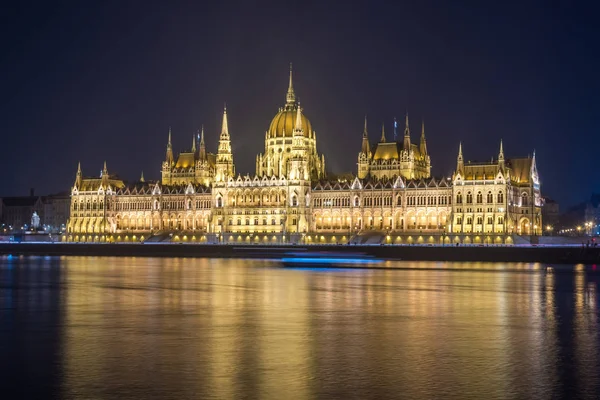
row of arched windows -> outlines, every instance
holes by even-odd
[[[476,204],[483,204],[483,195],[481,191],[476,192]],[[466,194],[466,204],[473,204],[473,194],[470,190]],[[489,204],[494,203],[494,197],[491,191],[488,191],[486,198],[486,202]],[[463,204],[463,196],[461,192],[456,193],[456,204]],[[504,195],[501,190],[497,195],[497,203],[503,204],[504,200]]]

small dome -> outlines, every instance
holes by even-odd
[[[295,104],[293,107],[287,106],[279,111],[273,119],[268,130],[268,138],[284,137],[284,129],[285,131],[285,137],[292,137],[297,115],[297,107]],[[312,138],[313,136],[312,126],[302,111],[301,115],[302,125],[305,136]]]

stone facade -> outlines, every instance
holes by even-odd
[[[250,243],[324,242],[359,243],[379,242],[384,243],[449,243],[453,242],[512,243],[511,235],[541,233],[541,208],[540,185],[534,157],[505,160],[501,144],[498,160],[488,163],[464,163],[460,145],[456,171],[452,177],[435,178],[430,175],[431,162],[422,125],[419,145],[412,143],[407,115],[402,140],[388,141],[383,130],[380,141],[373,147],[370,142],[365,121],[356,177],[345,179],[326,179],[324,155],[318,153],[316,133],[296,99],[290,69],[290,79],[284,107],[280,108],[265,134],[265,152],[256,156],[256,174],[236,175],[226,108],[224,112],[217,153],[209,153],[204,145],[204,129],[193,137],[191,149],[174,157],[170,129],[161,181],[148,183],[142,176],[138,182],[127,183],[108,173],[106,163],[100,177],[84,178],[79,166],[71,194],[71,213],[65,239],[71,241],[156,241]]]

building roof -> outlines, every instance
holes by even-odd
[[[526,157],[528,158],[516,158],[508,160],[507,164],[511,171],[511,180],[521,184],[526,183],[530,183],[533,158]]]
[[[400,154],[402,150],[402,143],[396,142],[381,142],[376,145],[373,157],[373,160],[397,160],[400,158]],[[411,144],[411,149],[416,159],[422,158],[422,156],[418,146],[415,144]]]

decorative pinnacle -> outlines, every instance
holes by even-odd
[[[204,144],[204,128],[202,123],[201,130],[200,141],[201,145]]]
[[[227,136],[228,138],[229,134],[228,130],[227,113],[226,105],[225,103],[224,109],[222,127],[221,136]]]
[[[368,137],[367,128],[367,117],[365,114],[364,123],[363,136],[364,138]]]
[[[296,121],[295,130],[300,131],[302,130],[302,125],[301,112],[301,108],[299,104],[297,110],[297,114]]]
[[[140,180],[140,182],[145,182],[144,173],[142,169]]]
[[[504,160],[504,159],[503,142],[501,138],[500,142],[499,159],[500,160]]]
[[[293,87],[292,70],[292,63],[290,63],[289,84],[286,99],[286,103],[290,104],[294,104],[296,100],[294,91]]]
[[[405,130],[404,134],[405,136],[409,136],[410,135],[409,122],[408,116],[408,112],[407,111],[405,118]]]
[[[168,146],[171,146],[171,127],[169,127],[168,138]]]
[[[381,142],[384,143],[386,142],[385,132],[384,128],[385,126],[384,122],[382,125],[382,129]]]
[[[462,161],[463,157],[462,146],[462,142],[459,142],[459,150],[458,159]]]
[[[192,135],[192,152],[196,152],[196,136],[194,135]]]
[[[77,174],[81,175],[79,174],[81,174],[81,169],[80,160],[78,163]]]
[[[422,120],[422,128],[421,133],[422,139],[425,139],[425,133],[424,124],[424,120]]]

